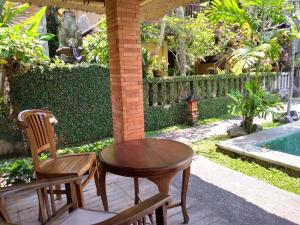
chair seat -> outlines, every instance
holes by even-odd
[[[47,160],[40,164],[40,170],[36,172],[40,178],[45,178],[55,176],[75,175],[80,176],[84,175],[91,167],[95,161],[96,159],[96,154],[94,153],[86,153],[88,154],[67,155]]]
[[[81,209],[77,209],[68,215],[59,225],[90,225],[101,222],[110,218],[116,215],[116,214],[108,212],[103,212],[91,210],[83,209],[79,208]]]

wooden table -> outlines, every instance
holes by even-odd
[[[186,198],[190,174],[190,166],[192,161],[193,153],[192,149],[188,146],[182,143],[170,140],[160,139],[144,139],[140,140],[135,140],[111,145],[103,150],[100,155],[100,188],[100,192],[105,211],[109,211],[105,183],[106,171],[118,175],[135,178],[135,202],[139,202],[138,191],[138,178],[146,178],[155,183],[158,188],[160,193],[167,194],[169,193],[169,187],[173,178],[179,171],[183,171],[183,175],[181,199],[180,203],[169,205],[168,208],[178,207],[181,206],[184,219],[184,223],[188,223],[189,219],[186,206]]]

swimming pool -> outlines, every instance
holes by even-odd
[[[256,146],[264,147],[273,150],[278,151],[289,154],[300,156],[300,131],[296,131],[296,132],[289,133],[272,139],[256,144]]]
[[[274,128],[255,133],[240,137],[223,141],[217,144],[219,148],[252,158],[258,159],[272,164],[276,164],[291,169],[300,173],[300,120],[295,122],[291,123]]]

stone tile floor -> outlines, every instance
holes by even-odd
[[[216,164],[200,156],[195,156],[192,166],[192,173],[189,186],[188,199],[188,209],[191,225],[291,225],[300,224],[300,196],[293,194],[270,185]],[[25,225],[31,225],[40,224],[37,222],[38,214],[37,199],[34,191],[20,195],[11,197],[6,200],[7,206],[14,223]],[[114,212],[119,212],[133,205],[133,183],[132,179],[117,176],[109,174],[107,178],[107,187],[110,210]],[[96,196],[94,183],[90,182],[84,193],[87,205],[86,208],[101,210],[102,208],[100,197]],[[168,224],[173,225],[182,224],[183,220],[180,208],[176,208],[168,210]],[[156,187],[149,181],[141,179],[141,192],[144,199],[157,193]],[[180,173],[173,181],[170,191],[173,201],[177,201],[180,197],[181,178]]]

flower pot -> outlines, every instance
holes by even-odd
[[[272,70],[272,72],[279,72],[280,70],[280,68],[278,67],[273,67]]]
[[[153,73],[154,77],[163,77],[164,75],[163,71],[156,69],[157,70],[153,70]]]

